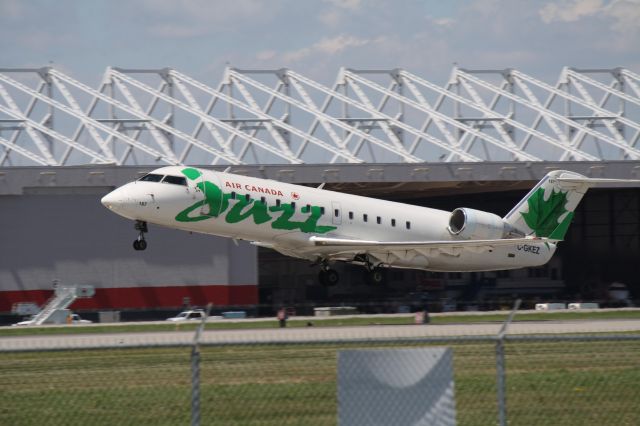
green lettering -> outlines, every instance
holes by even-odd
[[[318,206],[311,206],[311,213],[305,222],[303,222],[300,228],[302,232],[309,233],[326,233],[337,228],[334,226],[318,226],[317,223],[321,216],[322,209]],[[305,213],[309,210],[305,207],[301,210]]]
[[[175,218],[176,221],[183,222],[191,222],[204,220],[212,217],[216,217],[228,207],[228,199],[222,193],[222,192],[218,186],[206,180],[204,183],[200,182],[195,185],[203,192],[205,199],[197,202],[179,213]],[[195,210],[208,205],[208,214],[194,217],[190,217],[189,214]]]
[[[209,216],[217,217],[220,213],[226,209],[226,206],[224,209],[224,201],[222,192],[220,188],[216,185],[208,181],[197,183],[197,186],[203,193],[205,197],[205,202],[209,207]]]
[[[195,210],[199,209],[205,205],[205,201],[203,200],[195,203],[189,207],[179,213],[175,218],[176,221],[183,222],[194,222],[208,219],[211,217],[206,215],[202,215],[194,217],[190,217],[189,214]]]
[[[245,197],[240,197],[225,216],[225,222],[230,223],[239,223],[251,217],[256,225],[266,223],[274,219],[268,212],[282,212],[271,224],[272,229],[291,230],[299,230],[306,233],[326,233],[337,228],[334,226],[318,226],[318,221],[322,215],[322,210],[319,206],[302,207],[301,212],[310,215],[304,222],[291,220],[295,213],[292,204],[283,204],[269,207],[264,203],[253,200],[247,201]],[[204,200],[198,201],[176,215],[175,220],[181,222],[194,222],[216,217],[228,210],[230,206],[231,193],[225,193],[214,183],[206,181],[196,183],[197,188],[204,194]],[[188,179],[195,180],[202,177],[201,172],[194,168],[186,168],[181,171]],[[196,210],[208,208],[208,214],[192,217],[188,216]]]
[[[290,204],[282,204],[279,206],[273,206],[269,207],[269,211],[274,212],[282,211],[282,213],[271,225],[272,229],[292,230],[299,229],[303,222],[296,222],[290,220],[295,212],[294,207]]]
[[[225,218],[227,223],[235,223],[240,222],[252,216],[256,226],[269,221],[273,218],[268,214],[266,205],[260,202],[254,202],[254,200],[248,201],[242,197],[231,209]],[[249,205],[250,207],[246,209]]]

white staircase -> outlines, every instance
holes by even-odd
[[[32,325],[41,325],[47,321],[55,311],[65,309],[69,306],[79,297],[91,297],[94,293],[93,287],[87,286],[80,287],[74,286],[59,286],[56,289],[54,294],[39,313],[33,318]]]

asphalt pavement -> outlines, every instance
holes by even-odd
[[[203,333],[201,339],[202,344],[249,344],[323,342],[340,342],[378,340],[389,340],[419,338],[455,338],[463,336],[496,336],[502,325],[498,323],[465,323],[467,324],[419,325],[382,325],[327,327],[314,326],[293,328],[223,330],[210,330]],[[87,326],[87,333],[80,334],[13,336],[0,338],[0,351],[55,350],[89,348],[182,346],[193,344],[194,332],[190,331],[127,333],[91,333]],[[514,322],[508,328],[508,335],[557,334],[602,333],[606,332],[622,333],[640,330],[640,320],[621,320],[532,321]]]

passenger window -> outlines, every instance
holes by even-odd
[[[352,220],[354,216],[353,212],[351,210],[348,214],[349,218],[350,219]]]
[[[276,199],[276,206],[278,206],[278,208],[281,204],[281,200],[280,199]]]
[[[295,202],[291,202],[291,206],[293,210],[294,209],[296,208],[296,204]]]
[[[334,211],[334,215],[335,217],[339,217],[340,214],[339,209],[335,209]]]
[[[260,201],[262,204],[266,204],[266,199],[263,195],[263,197],[261,197]]]
[[[308,204],[306,206],[306,211],[309,212],[311,211],[311,206],[312,205]]]
[[[164,175],[154,174],[150,174],[152,173],[148,174],[139,179],[140,181],[155,182],[159,182],[162,180],[163,176]]]
[[[368,216],[367,214],[363,214],[363,221],[366,222],[368,221]]]
[[[406,223],[406,229],[411,229],[411,224],[408,220]]]
[[[231,199],[236,199],[236,192],[234,191],[232,192],[231,193]]]
[[[320,211],[321,215],[324,215],[325,213],[325,209],[324,207],[320,207]]]
[[[166,175],[162,181],[162,183],[166,183],[184,186],[187,186],[187,182],[185,177]]]
[[[245,197],[246,201],[250,201],[251,199],[251,198],[250,194],[246,194]]]
[[[381,224],[381,217],[379,216],[378,215],[376,219],[377,223],[377,224]]]
[[[391,219],[391,223],[392,227],[395,227],[396,225],[396,221],[395,219]]]

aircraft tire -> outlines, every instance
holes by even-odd
[[[339,276],[338,272],[333,269],[330,269],[326,271],[326,277],[327,285],[330,286],[334,286],[338,284],[339,280]]]
[[[339,275],[336,270],[331,269],[326,270],[321,270],[318,276],[320,284],[326,287],[336,286],[339,281]]]
[[[365,276],[365,280],[367,284],[374,286],[380,286],[384,284],[386,276],[385,271],[381,268],[375,268],[371,271],[366,271]]]
[[[140,249],[139,242],[138,240],[134,240],[133,245],[134,250],[139,251]]]
[[[147,246],[146,240],[141,240],[139,241],[138,242],[139,250],[144,250],[148,247]]]

